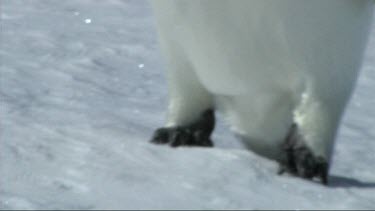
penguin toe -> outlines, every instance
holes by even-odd
[[[155,131],[152,137],[150,142],[152,143],[159,144],[168,144],[172,147],[187,146],[191,146],[212,147],[213,143],[210,138],[208,134],[203,131],[199,130],[194,130],[188,127],[171,127],[169,128],[160,128]]]

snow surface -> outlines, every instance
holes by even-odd
[[[167,95],[163,61],[159,51],[152,13],[148,2],[141,0],[72,0],[66,1],[0,0],[1,35],[0,58],[0,209],[7,209],[310,209],[314,208],[355,209],[375,209],[375,101],[375,29],[371,35],[371,39],[357,87],[344,119],[338,136],[330,180],[330,186],[285,175],[276,176],[277,164],[245,150],[220,121],[213,138],[216,145],[214,149],[194,148],[171,148],[149,144],[148,141],[154,129],[163,125],[166,111]]]

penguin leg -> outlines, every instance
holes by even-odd
[[[307,146],[301,135],[298,134],[298,128],[297,124],[293,124],[290,129],[288,134],[282,147],[285,154],[285,160],[280,163],[280,167],[279,174],[286,172],[290,173],[297,176],[308,179],[312,179],[316,177],[321,180],[323,184],[327,184],[328,180],[328,163],[323,157],[314,155],[313,151]]]
[[[215,122],[212,96],[201,83],[196,74],[194,68],[180,43],[176,43],[172,40],[163,40],[169,35],[161,36],[161,41],[164,52],[167,59],[167,76],[169,92],[169,101],[167,122],[165,126],[156,130],[151,139],[151,143],[164,144],[168,144],[174,147],[185,145],[190,146],[213,146],[210,136],[215,126]]]

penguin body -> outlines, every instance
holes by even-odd
[[[283,153],[281,147],[293,124],[298,127],[298,136],[316,157],[321,157],[328,162],[330,161],[336,133],[339,123],[356,81],[371,24],[374,1],[368,0],[286,0],[282,1],[262,0],[238,0],[234,1],[224,0],[154,0],[153,7],[155,12],[162,50],[167,60],[167,77],[169,85],[169,97],[168,120],[166,124],[168,128],[192,124],[207,108],[221,112],[234,132],[240,136],[251,150],[263,156],[277,160],[282,159]]]

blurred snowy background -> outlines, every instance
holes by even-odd
[[[213,137],[216,147],[212,149],[192,148],[172,148],[150,145],[148,141],[154,129],[162,125],[164,121],[167,101],[167,90],[163,71],[164,67],[158,46],[152,13],[148,1],[138,0],[48,0],[0,0],[0,7],[0,171],[0,209],[239,209],[305,209],[309,208],[350,209],[375,209],[375,30],[373,30],[358,84],[343,121],[337,141],[329,187],[313,182],[285,175],[276,176],[277,164],[246,151],[220,121]]]

